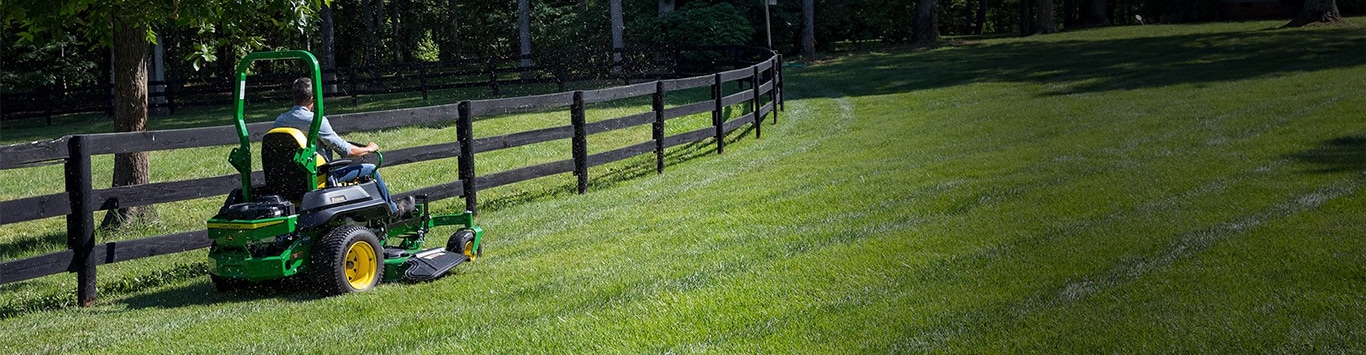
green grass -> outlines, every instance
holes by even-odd
[[[847,55],[802,68],[788,68],[788,108],[760,139],[737,132],[723,156],[704,145],[675,150],[666,174],[654,176],[647,158],[594,171],[600,185],[584,196],[565,192],[569,177],[551,177],[489,193],[504,198],[481,216],[488,244],[485,258],[433,283],[384,285],[367,293],[322,299],[296,288],[219,295],[196,269],[202,250],[101,267],[102,290],[112,290],[94,308],[21,311],[0,322],[0,349],[24,353],[78,352],[116,353],[253,351],[258,352],[715,352],[1126,352],[1359,352],[1366,348],[1365,234],[1366,112],[1366,19],[1352,18],[1353,26],[1268,31],[1273,22],[1108,28],[1026,38],[966,39],[934,50],[881,50]],[[481,172],[567,157],[567,143],[480,156]],[[56,276],[0,287],[6,299],[34,303],[70,288],[70,276]],[[418,128],[358,134],[399,148],[450,137],[449,128]],[[542,126],[562,113],[476,122],[486,132]],[[417,174],[443,174],[442,169],[415,166],[386,171],[400,191],[428,185]],[[163,209],[163,218],[199,213],[185,225],[197,223],[215,202],[205,202],[203,211]],[[644,103],[596,108],[597,120]],[[226,169],[215,150],[202,169]],[[10,233],[0,242],[15,248],[27,237]],[[459,200],[437,207],[452,211]]]

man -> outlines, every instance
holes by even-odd
[[[313,82],[308,78],[300,78],[293,81],[292,90],[295,107],[278,116],[274,122],[273,127],[289,127],[298,129],[306,134],[310,129],[314,115],[313,110],[315,106],[314,101]],[[375,165],[366,163],[345,166],[333,170],[330,174],[339,181],[353,181],[362,176],[372,176],[382,197],[389,205],[391,214],[398,216],[412,213],[414,202],[411,196],[396,204],[391,198],[385,182],[380,176]],[[343,139],[334,131],[326,117],[323,116],[319,131],[319,142],[323,147],[324,157],[329,161],[333,161],[333,152],[347,158],[359,158],[379,150],[379,146],[374,141],[363,147],[356,146]]]

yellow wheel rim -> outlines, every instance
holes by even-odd
[[[362,241],[356,241],[350,245],[346,253],[344,261],[344,270],[347,281],[353,289],[362,290],[368,288],[374,283],[377,266],[377,260],[375,251],[369,244]]]
[[[463,248],[464,254],[470,261],[474,261],[477,257],[474,251],[474,242],[472,240],[466,241]]]

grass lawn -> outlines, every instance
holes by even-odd
[[[1366,18],[1351,18],[1354,26],[1269,30],[1280,22],[1116,27],[1024,38],[960,39],[933,50],[886,49],[846,55],[787,70],[788,108],[760,139],[742,131],[719,157],[706,144],[671,151],[671,166],[656,176],[649,156],[593,171],[599,184],[587,195],[564,193],[573,179],[553,177],[494,191],[480,221],[486,231],[486,257],[432,283],[383,285],[367,293],[327,298],[289,287],[220,295],[202,273],[203,250],[100,267],[102,297],[97,307],[25,310],[48,299],[69,299],[70,274],[0,286],[0,303],[11,311],[0,323],[0,353],[268,352],[381,353],[418,352],[545,353],[588,352],[841,353],[942,351],[984,353],[1362,352],[1366,343],[1366,137]],[[568,143],[480,156],[480,173],[568,157]],[[395,147],[423,145],[453,137],[448,126],[358,133],[356,140],[376,140]],[[444,167],[401,166],[385,173],[399,192],[450,179]],[[162,208],[164,222],[149,231],[173,230],[203,222],[217,200]],[[475,123],[487,135],[568,119],[564,112]],[[32,237],[12,231],[0,236],[0,252],[9,258],[33,254],[22,246],[65,236]],[[217,147],[201,166],[173,168],[174,174],[211,176],[229,171]],[[648,138],[646,127],[589,143],[593,152],[611,148],[611,141]],[[598,120],[646,104],[631,102],[594,109]],[[0,195],[43,189],[11,175],[19,183],[0,189]],[[707,124],[700,117],[683,119],[675,130]],[[454,210],[460,201],[448,201],[438,211]],[[166,156],[187,166],[194,159]]]

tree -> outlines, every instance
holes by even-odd
[[[816,54],[815,43],[815,32],[814,28],[815,24],[814,17],[815,8],[814,4],[814,0],[802,0],[802,11],[803,21],[801,41],[803,55],[809,59],[814,59]]]
[[[215,24],[225,27],[244,25],[242,21],[254,23],[255,17],[289,13],[291,18],[273,19],[282,26],[295,26],[297,30],[308,24],[306,20],[311,13],[303,0],[264,3],[246,2],[221,2],[210,0],[150,0],[130,1],[76,0],[55,1],[37,0],[10,0],[0,4],[3,19],[0,23],[17,23],[22,30],[18,37],[27,41],[44,41],[64,33],[75,33],[91,42],[113,47],[114,103],[114,129],[119,132],[145,131],[147,127],[148,105],[147,64],[150,45],[156,40],[155,28],[169,26],[188,26],[213,31]],[[149,183],[150,170],[147,152],[116,154],[112,186],[122,186]],[[107,214],[102,226],[116,227],[130,221],[156,217],[151,205],[134,208],[124,207]],[[208,46],[201,45],[195,59],[213,61],[216,57]]]
[[[919,47],[931,46],[939,40],[938,26],[936,4],[936,0],[919,0],[917,5],[916,18],[912,35],[912,46]]]
[[[1336,0],[1306,0],[1298,16],[1285,25],[1284,27],[1301,27],[1311,23],[1336,23],[1341,22],[1341,13],[1338,8]]]
[[[518,0],[518,22],[520,45],[520,66],[525,69],[521,72],[521,79],[526,80],[530,79],[532,73],[524,68],[531,66],[531,46],[530,23],[530,7],[529,0]]]
[[[611,27],[612,57],[613,64],[612,69],[613,74],[618,74],[622,71],[621,62],[623,57],[622,52],[624,48],[623,37],[624,26],[622,4],[622,0],[611,0],[609,7]]]
[[[1040,34],[1056,33],[1057,31],[1054,14],[1054,5],[1053,0],[1036,0],[1035,24],[1033,33]]]
[[[1081,20],[1079,25],[1082,27],[1092,27],[1109,25],[1109,21],[1107,17],[1108,12],[1106,6],[1106,0],[1085,0],[1081,12]]]
[[[674,11],[675,7],[675,0],[658,0],[657,11],[657,17],[663,17]]]

